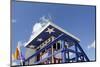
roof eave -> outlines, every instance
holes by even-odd
[[[44,32],[44,29],[50,25],[55,27],[56,28],[60,30],[66,34],[70,36],[79,42],[80,42],[80,39],[70,33],[66,31],[60,27],[53,23],[49,23],[41,29],[40,30],[39,32],[35,33],[33,39],[29,40],[24,46],[25,47],[27,47],[30,42],[32,42],[32,40],[34,40],[43,30]]]

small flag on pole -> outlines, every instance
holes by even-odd
[[[19,56],[19,50],[17,46],[15,53],[13,54],[12,55],[12,59],[17,60],[18,60]]]
[[[22,54],[20,47],[22,46],[21,42],[18,42],[18,44],[16,50],[14,54],[12,54],[12,59],[15,60],[20,60],[21,65],[23,65],[23,60],[24,62],[25,58]]]

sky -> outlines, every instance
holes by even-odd
[[[94,60],[95,60],[95,48],[96,50],[95,45],[95,6],[87,6],[75,5],[71,5],[65,4],[67,5],[57,4],[51,4],[41,3],[21,2],[17,2],[13,1],[12,4],[11,14],[12,18],[12,22],[11,26],[12,24],[11,30],[12,28],[12,53],[14,53],[18,43],[19,41],[21,44],[25,44],[30,38],[30,37],[32,34],[33,27],[35,23],[37,23],[40,18],[44,16],[51,16],[51,18],[53,22],[54,23],[70,33],[77,37],[81,40],[80,43],[81,46],[89,58],[89,59]],[[25,51],[25,47],[20,48],[22,49],[22,50],[23,55]]]

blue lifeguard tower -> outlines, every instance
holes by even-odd
[[[74,36],[75,36],[67,32],[67,31],[65,31],[65,30],[53,23],[52,23],[52,21],[49,20],[49,19],[45,19],[43,22],[46,22],[45,24],[43,24],[43,27],[38,32],[34,34],[34,36],[33,36],[32,40],[31,40],[24,46],[29,49],[29,51],[27,51],[26,55],[28,55],[25,61],[24,62],[25,65],[32,65],[33,64],[37,65],[37,64],[56,64],[57,63],[85,62],[85,61],[91,61],[89,59],[83,50],[82,47],[80,46],[80,39]],[[31,55],[29,56],[28,53],[31,53]],[[32,54],[31,52],[33,52]],[[31,52],[30,51],[31,50]]]

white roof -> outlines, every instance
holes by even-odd
[[[70,33],[66,31],[60,27],[55,24],[51,22],[50,22],[48,23],[41,29],[36,33],[34,35],[31,40],[30,40],[24,45],[25,47],[33,40],[43,31],[50,25],[58,29],[59,30],[60,30],[66,34],[70,36],[79,42],[81,40]]]

